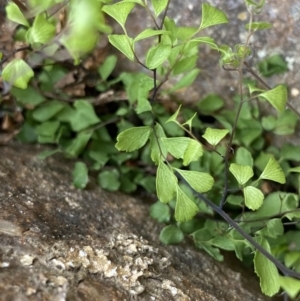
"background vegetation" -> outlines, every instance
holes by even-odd
[[[252,265],[260,280],[261,290],[270,297],[283,290],[285,298],[296,298],[300,291],[300,217],[299,198],[300,146],[286,144],[280,150],[273,145],[272,135],[290,135],[294,133],[300,115],[288,102],[286,85],[268,86],[262,78],[287,71],[287,65],[279,54],[268,58],[253,67],[254,46],[250,44],[250,38],[258,30],[266,30],[273,25],[259,19],[259,13],[265,6],[264,1],[244,0],[249,13],[249,21],[245,26],[248,38],[232,48],[228,45],[217,45],[211,37],[201,34],[205,28],[228,23],[227,15],[216,7],[203,2],[198,27],[180,27],[168,15],[169,0],[125,0],[117,2],[89,0],[85,1],[40,1],[30,0],[24,5],[18,1],[10,1],[6,7],[7,18],[14,24],[14,39],[17,47],[9,53],[1,53],[2,105],[2,130],[8,133],[4,142],[14,137],[24,143],[53,144],[54,148],[39,155],[42,159],[59,151],[69,158],[77,158],[73,173],[73,185],[81,189],[88,185],[89,175],[95,175],[100,186],[111,191],[121,190],[127,193],[139,193],[143,191],[157,195],[158,201],[151,206],[149,215],[165,225],[159,237],[164,244],[178,243],[187,237],[217,260],[223,260],[222,250],[234,251],[238,259],[247,265]],[[164,97],[192,85],[200,71],[196,65],[202,47],[210,47],[220,54],[220,68],[238,74],[237,86],[239,92],[232,100],[233,108],[229,110],[221,96],[214,94],[207,95],[192,107],[181,106],[178,101],[176,112],[163,101]],[[114,55],[97,55],[96,44],[107,37],[112,45],[130,60],[144,67],[144,73],[119,73],[115,68],[118,58]],[[134,37],[127,32],[126,23],[135,5],[140,5],[149,13],[153,21],[153,28],[146,28]],[[150,39],[153,43],[142,58],[136,56],[135,45]],[[124,34],[115,34],[107,24],[105,14],[121,25]],[[268,114],[260,108],[262,102],[276,109],[277,114]],[[177,83],[170,89],[163,85],[172,77],[177,77]],[[110,95],[110,91],[120,92],[119,98]]]

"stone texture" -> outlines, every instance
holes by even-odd
[[[1,148],[0,175],[0,290],[1,300],[23,301],[40,300],[70,301],[83,300],[120,301],[128,300],[225,301],[256,301],[271,300],[259,293],[258,281],[251,271],[246,271],[235,259],[227,259],[225,263],[216,262],[206,254],[196,249],[188,242],[175,246],[164,246],[157,241],[161,226],[148,216],[149,202],[116,193],[112,194],[101,190],[92,180],[87,190],[83,191],[77,190],[71,186],[71,176],[72,162],[59,157],[49,158],[44,161],[39,160],[36,155],[45,148],[12,143]]]

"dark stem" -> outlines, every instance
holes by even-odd
[[[254,247],[260,252],[276,266],[283,274],[283,275],[288,276],[294,277],[300,279],[300,273],[298,273],[289,269],[285,266],[279,261],[271,254],[268,252],[248,234],[227,214],[224,210],[215,204],[210,200],[202,194],[195,191],[183,177],[177,172],[176,173],[177,177],[179,178],[192,189],[195,194],[196,195],[208,206],[211,208],[218,214],[232,227],[248,241]]]
[[[27,46],[21,47],[16,49],[0,61],[0,69],[4,63],[11,57],[13,56],[18,52],[28,50],[31,48],[28,44]]]
[[[52,12],[47,16],[47,19],[51,18],[53,16],[63,8],[70,2],[70,0],[66,0],[65,2],[58,4],[58,7]]]
[[[232,144],[233,140],[236,130],[239,117],[243,104],[243,95],[242,88],[243,90],[242,76],[242,72],[241,67],[237,70],[239,73],[239,88],[240,100],[236,116],[235,117],[234,123],[227,148],[224,161],[225,164],[225,168],[224,172],[225,176],[225,182],[222,197],[219,205],[221,209],[224,206],[228,192],[228,183],[229,163],[229,157],[230,153],[232,150]]]
[[[161,23],[159,27],[160,31],[163,27],[164,21],[166,17],[169,7],[171,0],[168,0],[168,2],[166,8],[165,8]]]
[[[18,6],[21,11],[26,12],[27,11],[27,7],[21,2],[22,1],[16,0],[11,1],[13,2]]]
[[[154,84],[152,96],[150,102],[152,105],[155,102],[156,96],[159,90],[157,87],[156,79],[157,77],[157,71],[155,68],[153,71],[153,84]]]

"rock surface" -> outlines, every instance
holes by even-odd
[[[108,301],[140,300],[185,301],[232,301],[236,300],[251,301],[271,300],[261,295],[256,277],[249,271],[245,271],[236,260],[219,263],[187,243],[176,246],[163,246],[158,241],[160,226],[148,216],[149,203],[125,195],[103,191],[92,181],[86,191],[79,191],[71,186],[71,176],[72,162],[66,161],[59,156],[41,161],[36,156],[44,149],[37,146],[26,146],[14,143],[1,148],[0,175],[0,300],[25,301],[33,300]]]

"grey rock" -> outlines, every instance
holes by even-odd
[[[71,184],[71,171],[73,163],[57,156],[42,161],[36,157],[44,148],[37,146],[25,146],[14,142],[7,146],[1,148],[0,175],[0,290],[1,300],[24,301],[39,300],[102,301],[123,300],[229,301],[239,300],[248,301],[271,300],[260,294],[257,278],[237,261],[229,258],[224,263],[216,262],[206,254],[196,249],[188,242],[175,246],[165,246],[159,243],[158,237],[161,226],[148,216],[149,202],[118,193],[109,193],[101,190],[92,179],[86,191],[76,190]]]

